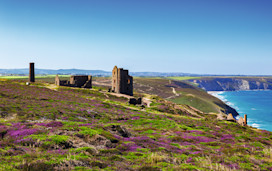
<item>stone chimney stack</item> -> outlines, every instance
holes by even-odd
[[[247,115],[245,113],[244,118],[244,122],[246,126],[247,124]]]
[[[29,63],[29,82],[35,82],[35,74],[34,63]]]

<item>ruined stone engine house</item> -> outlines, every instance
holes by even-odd
[[[126,94],[132,96],[133,96],[133,77],[129,75],[129,74],[128,70],[124,70],[123,68],[117,68],[117,66],[115,66],[112,71],[112,88],[111,90],[116,93]]]
[[[59,86],[67,86],[71,87],[86,88],[92,88],[92,77],[91,75],[87,76],[89,75],[80,75],[72,76],[70,77],[70,81],[68,80],[60,80],[58,75],[56,75],[55,80],[55,84]]]

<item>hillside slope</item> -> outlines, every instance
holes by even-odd
[[[18,81],[0,80],[0,108],[1,112],[0,127],[0,170],[110,170],[208,170],[229,170],[233,169],[248,170],[268,170],[272,168],[271,151],[272,136],[271,132],[254,129],[250,127],[243,127],[235,123],[223,121],[217,121],[213,115],[207,115],[192,109],[197,115],[191,114],[185,111],[184,107],[167,101],[157,96],[150,96],[153,103],[152,107],[143,109],[139,106],[127,105],[127,99],[116,97],[104,91],[72,88],[58,87],[45,83],[37,83],[28,87],[22,82]]]
[[[136,78],[135,81],[135,88],[138,92],[143,93],[154,94],[167,99],[178,104],[184,104],[192,106],[206,113],[221,113],[221,112],[226,114],[231,113],[235,116],[239,115],[238,114],[235,109],[232,108],[220,100],[208,94],[208,93],[197,87],[182,81],[169,80],[165,79],[140,78]]]

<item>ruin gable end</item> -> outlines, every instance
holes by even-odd
[[[55,84],[58,86],[60,86],[60,80],[58,75],[56,75],[55,80]]]

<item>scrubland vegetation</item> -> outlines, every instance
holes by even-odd
[[[26,86],[24,81],[0,79],[0,170],[123,170],[272,170],[272,152],[271,147],[272,133],[268,131],[258,130],[251,127],[243,127],[235,123],[215,120],[217,116],[213,114],[224,110],[224,106],[215,99],[186,84],[179,87],[177,83],[162,79],[138,79],[135,84],[136,95],[148,98],[152,101],[150,109],[127,104],[127,99],[111,95],[103,88],[96,87],[92,90],[64,87],[58,87],[47,83],[41,82]],[[173,97],[172,90],[169,85],[176,86],[176,91],[182,95],[169,99],[173,101],[189,94],[191,98],[208,99],[207,105],[201,101],[196,103],[188,102],[189,98],[180,100],[181,104],[177,104],[162,98]],[[192,109],[189,105],[196,106]],[[206,107],[212,105],[212,109]],[[215,106],[215,102],[220,104]]]

